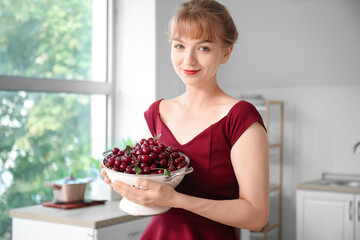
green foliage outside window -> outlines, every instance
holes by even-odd
[[[50,0],[34,0],[30,1],[12,0],[1,0],[0,5],[0,75],[20,76],[44,78],[64,78],[70,80],[82,80],[90,78],[91,62],[91,25],[92,17],[91,0],[66,0],[62,1]]]
[[[63,178],[71,171],[77,177],[89,176],[90,169],[95,164],[90,155],[90,96],[85,95],[67,94],[26,92],[20,91],[12,92],[0,90],[0,240],[11,239],[11,220],[8,214],[10,209],[25,206],[39,204],[45,201],[51,201],[53,197],[52,189],[44,185],[45,182]],[[42,78],[59,78],[71,80],[82,80],[89,79],[91,75],[91,0],[62,1],[54,0],[34,0],[30,1],[12,0],[0,0],[0,75],[19,76]]]

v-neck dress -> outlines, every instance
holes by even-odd
[[[161,100],[158,100],[151,105],[144,115],[150,131],[152,135],[157,135],[161,134],[160,141],[167,145],[176,146],[190,158],[190,166],[194,167],[194,172],[185,176],[181,183],[176,187],[176,191],[192,196],[209,199],[220,200],[238,199],[239,195],[239,188],[235,174],[231,163],[230,152],[232,147],[246,129],[252,124],[257,121],[264,126],[262,118],[254,106],[248,102],[244,101],[237,102],[230,110],[227,115],[201,132],[188,142],[184,144],[180,144],[169,129],[160,118],[159,107]],[[141,240],[198,240],[202,239],[211,240],[224,240],[239,239],[236,228],[219,223],[183,209],[173,208],[167,212],[160,215],[153,216],[150,222],[142,235]]]

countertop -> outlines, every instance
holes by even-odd
[[[42,221],[65,224],[84,227],[92,228],[96,229],[112,225],[122,223],[141,218],[142,217],[131,216],[124,212],[119,209],[119,201],[109,201],[104,203],[106,204],[85,207],[73,209],[61,209],[49,207],[45,207],[41,205],[29,206],[10,210],[10,217],[15,218],[19,218]]]
[[[323,180],[321,179],[317,179],[319,180],[315,180],[299,184],[297,187],[297,189],[309,190],[326,191],[335,192],[352,193],[356,193],[354,194],[360,193],[360,188],[358,187],[354,187],[336,186],[330,186],[318,184]]]

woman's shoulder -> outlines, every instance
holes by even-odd
[[[241,114],[253,114],[255,113],[256,115],[259,114],[255,106],[249,102],[242,100],[237,100],[237,101],[232,107],[229,112],[229,115],[236,114],[234,115]]]
[[[158,107],[159,111],[163,113],[167,113],[173,110],[175,110],[181,108],[181,103],[179,99],[181,98],[177,97],[176,98],[168,99],[162,99],[158,101]]]
[[[158,109],[159,108],[159,104],[165,99],[159,99],[157,100],[151,104],[150,105],[148,108],[148,111],[153,111]]]

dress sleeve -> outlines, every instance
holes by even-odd
[[[263,122],[263,120],[261,116],[255,107],[250,103],[246,101],[240,101],[240,102],[236,104],[232,110],[231,115],[230,113],[229,126],[230,140],[231,146],[233,146],[239,138],[245,131],[245,130],[256,121],[259,122],[264,128],[266,132],[266,128]]]
[[[156,119],[159,114],[159,104],[161,100],[159,100],[151,104],[149,108],[144,112],[144,116],[147,123],[148,127],[150,131],[153,136],[156,135]]]

